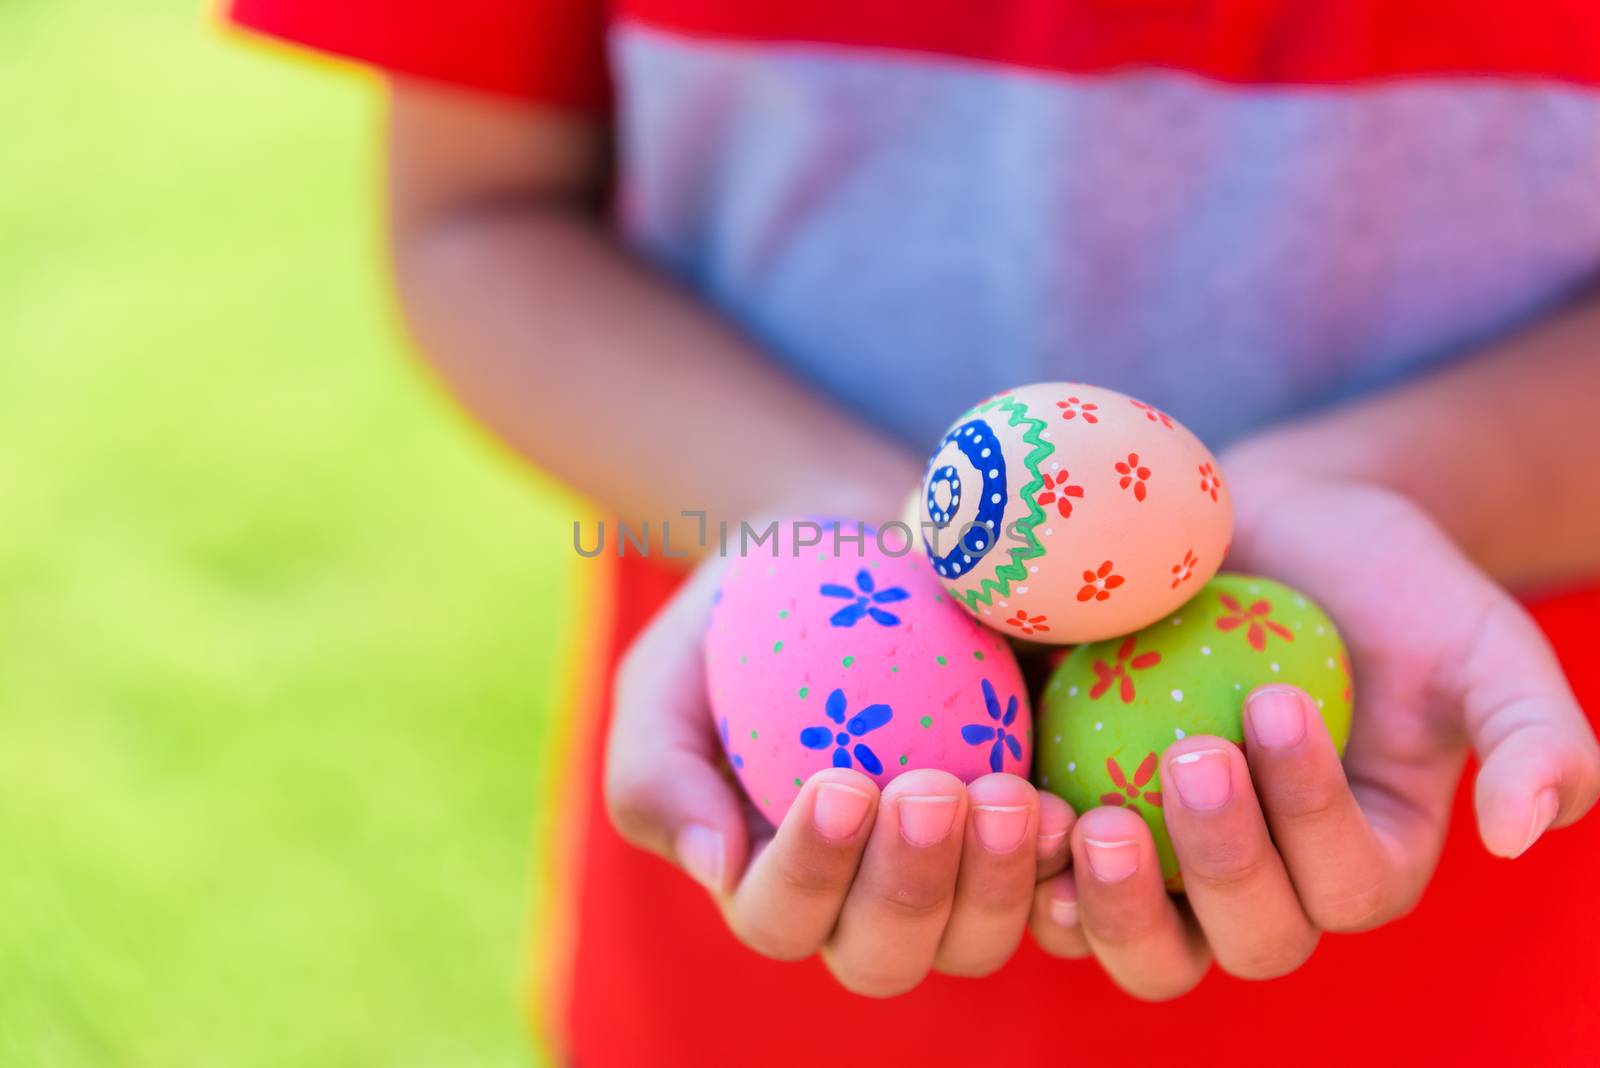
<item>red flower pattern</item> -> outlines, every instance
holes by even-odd
[[[1272,608],[1270,602],[1264,599],[1258,600],[1245,609],[1236,598],[1224,593],[1219,595],[1219,602],[1232,614],[1220,617],[1216,622],[1217,630],[1231,631],[1242,626],[1247,627],[1246,635],[1250,646],[1258,652],[1265,651],[1268,631],[1286,641],[1293,641],[1294,635],[1288,628],[1269,618]]]
[[[1208,493],[1214,502],[1218,500],[1218,490],[1222,483],[1220,476],[1214,469],[1211,463],[1199,465],[1198,469],[1200,476],[1200,488],[1202,493]]]
[[[1182,562],[1173,566],[1171,570],[1174,577],[1171,584],[1172,589],[1176,589],[1180,584],[1189,580],[1193,577],[1194,569],[1199,563],[1191,548],[1186,553]]]
[[[1099,417],[1094,413],[1098,411],[1098,405],[1091,402],[1085,402],[1076,396],[1069,396],[1066,400],[1056,402],[1056,406],[1062,410],[1062,420],[1071,420],[1081,415],[1085,423],[1092,424],[1098,423]]]
[[[1069,472],[1063,469],[1056,473],[1044,475],[1045,490],[1036,498],[1036,502],[1043,507],[1053,502],[1062,518],[1070,517],[1073,509],[1072,498],[1082,498],[1084,494],[1081,486],[1068,484]]]
[[[1107,665],[1103,660],[1097,660],[1091,665],[1097,681],[1088,693],[1092,700],[1099,700],[1117,681],[1119,695],[1123,703],[1131,703],[1135,696],[1135,685],[1128,671],[1144,670],[1159,665],[1161,658],[1160,652],[1152,651],[1133,656],[1138,635],[1129,635],[1119,647],[1114,665]]]
[[[1018,627],[1022,635],[1030,635],[1036,632],[1049,632],[1051,628],[1047,624],[1048,617],[1042,614],[1030,617],[1026,611],[1019,609],[1014,616],[1005,621],[1007,625]]]
[[[1118,487],[1125,489],[1133,486],[1133,495],[1136,501],[1143,502],[1146,498],[1146,482],[1151,476],[1151,470],[1148,466],[1140,465],[1138,453],[1129,453],[1125,462],[1117,462],[1114,469],[1122,476]]]
[[[1143,411],[1147,420],[1159,423],[1168,429],[1174,429],[1174,422],[1168,414],[1143,402],[1129,398],[1130,402],[1134,407]]]
[[[1122,576],[1114,574],[1112,561],[1106,560],[1095,570],[1084,570],[1083,575],[1084,584],[1077,593],[1077,600],[1081,602],[1092,600],[1103,601],[1109,598],[1111,591],[1121,586],[1125,581]]]
[[[1143,789],[1154,777],[1158,764],[1157,755],[1151,751],[1135,770],[1131,782],[1114,758],[1107,757],[1107,771],[1112,781],[1121,792],[1107,792],[1099,799],[1103,805],[1131,805],[1141,798],[1152,807],[1162,808],[1162,795],[1160,791],[1148,791]]]

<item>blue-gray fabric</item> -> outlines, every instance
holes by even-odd
[[[914,446],[929,448],[956,413],[999,388],[1052,378],[1113,386],[1168,410],[1217,447],[1260,425],[1385,384],[1465,353],[1571,296],[1600,266],[1600,94],[1552,82],[1422,78],[1340,88],[1231,87],[1174,72],[1134,71],[1099,77],[1060,76],[894,51],[711,41],[620,23],[611,38],[620,102],[621,210],[625,233],[646,255],[701,294],[800,377]]]

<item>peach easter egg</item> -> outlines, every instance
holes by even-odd
[[[869,533],[863,546],[825,544],[794,551],[787,537],[757,554],[731,560],[716,595],[706,639],[705,670],[713,720],[735,774],[754,804],[775,824],[782,819],[808,777],[827,766],[856,768],[883,785],[902,772],[918,768],[942,768],[966,782],[996,770],[1027,776],[1032,763],[1031,711],[1018,663],[1004,639],[955,605],[916,548],[894,557],[904,537],[887,537],[880,547]]]
[[[1231,499],[1215,458],[1193,434],[1162,411],[1113,390],[1073,383],[1040,383],[1007,391],[977,405],[953,424],[930,461],[921,496],[922,537],[935,571],[958,603],[993,628],[1031,641],[1064,644],[1094,641],[1135,631],[1166,615],[1194,594],[1219,568],[1232,535]]]

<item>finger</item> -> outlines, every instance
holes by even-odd
[[[1401,496],[1369,486],[1321,484],[1290,479],[1275,495],[1239,493],[1235,499],[1256,511],[1240,521],[1231,560],[1259,573],[1293,578],[1295,585],[1322,604],[1344,631],[1356,671],[1356,708],[1343,764],[1349,784],[1391,867],[1389,912],[1396,915],[1419,897],[1439,857],[1465,753],[1459,694],[1446,692],[1466,653],[1472,627],[1495,588],[1427,517]],[[1362,560],[1359,569],[1330,565],[1326,531],[1340,531],[1336,555]]]
[[[780,960],[803,960],[819,950],[833,929],[870,835],[879,801],[879,791],[870,778],[855,770],[831,768],[818,772],[805,784],[770,844],[758,854],[724,910],[729,927],[740,940],[763,955]]]
[[[1036,881],[1044,881],[1064,870],[1071,861],[1069,834],[1077,816],[1063,798],[1048,792],[1041,792],[1037,794],[1039,811],[1038,824]]]
[[[1002,966],[1014,953],[1026,924],[1032,900],[1038,864],[1039,795],[1026,780],[1004,773],[984,776],[967,785],[967,818],[954,901],[933,966],[946,974],[974,977],[990,974]]]
[[[1398,872],[1351,790],[1328,731],[1307,694],[1294,687],[1275,685],[1257,688],[1245,699],[1244,718],[1250,773],[1275,844],[1286,865],[1303,910],[1319,929],[1341,932],[1366,930],[1390,919],[1409,908],[1413,897],[1410,878]]]
[[[614,690],[615,708],[605,758],[605,797],[611,821],[624,839],[675,862],[714,893],[731,891],[745,863],[750,845],[743,803],[737,790],[717,768],[720,751],[710,726],[701,645],[715,575],[706,568],[663,610],[629,650],[619,668]]]
[[[913,989],[930,970],[952,908],[967,813],[967,792],[956,777],[930,768],[901,774],[884,790],[867,848],[831,939],[823,951],[823,960],[844,987],[867,996],[888,997]]]
[[[1197,931],[1188,926],[1164,888],[1159,862],[1148,827],[1136,813],[1122,808],[1100,807],[1081,815],[1072,834],[1073,863],[1081,926],[1093,953],[1115,982],[1134,996],[1153,1001],[1177,997],[1196,986],[1204,974],[1210,960]]]
[[[1586,813],[1600,794],[1600,753],[1593,733],[1546,639],[1523,609],[1497,590],[1460,665],[1459,685],[1465,722],[1481,762],[1474,793],[1481,839],[1490,851],[1505,858],[1520,856],[1550,827],[1568,825]]]
[[[1091,950],[1079,922],[1078,897],[1073,873],[1065,872],[1036,885],[1030,921],[1030,928],[1036,942],[1044,952],[1054,956],[1070,959],[1080,959],[1089,955]]]
[[[1295,970],[1310,956],[1319,936],[1303,911],[1285,867],[1269,836],[1242,752],[1222,738],[1195,736],[1176,743],[1163,756],[1161,777],[1166,825],[1182,872],[1187,899],[1221,968],[1244,979],[1272,979]]]

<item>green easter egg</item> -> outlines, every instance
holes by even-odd
[[[1056,669],[1045,689],[1036,728],[1036,783],[1064,798],[1078,813],[1103,804],[1130,807],[1143,816],[1152,831],[1169,889],[1181,890],[1181,877],[1163,819],[1159,761],[1167,746],[1192,734],[1211,734],[1242,743],[1242,700],[1253,688],[1272,683],[1292,684],[1304,690],[1316,704],[1341,755],[1351,727],[1352,687],[1347,651],[1331,619],[1305,595],[1266,578],[1224,573],[1217,575],[1175,613],[1131,635],[1076,647]]]

